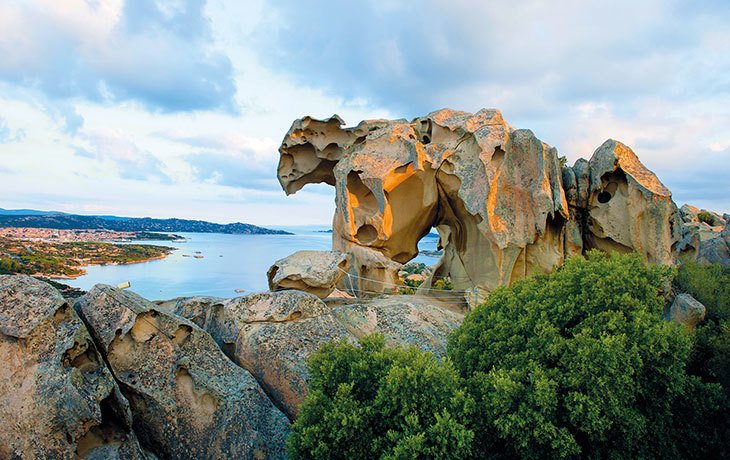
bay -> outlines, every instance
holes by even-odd
[[[307,227],[276,227],[296,233],[292,235],[237,235],[206,233],[176,233],[184,237],[185,241],[176,242],[164,241],[145,241],[144,243],[175,247],[175,251],[164,259],[128,265],[98,265],[85,267],[87,274],[72,280],[58,280],[72,286],[87,290],[99,283],[115,286],[127,281],[131,282],[131,290],[150,300],[160,300],[183,296],[195,296],[200,295],[224,297],[228,298],[268,290],[266,272],[275,261],[299,250],[331,250],[332,234],[323,232],[326,227],[317,228]],[[419,249],[435,250],[436,240],[432,235],[428,235],[419,242]],[[420,254],[415,260],[432,266],[438,259]]]

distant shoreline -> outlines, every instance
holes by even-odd
[[[204,221],[173,218],[164,219],[108,216],[81,215],[58,213],[32,213],[38,211],[25,210],[26,214],[21,214],[8,210],[0,210],[0,227],[25,228],[46,228],[62,230],[99,230],[125,232],[153,232],[166,233],[185,232],[208,233],[237,234],[261,234],[286,235],[292,233],[282,230],[276,230],[239,222],[225,224],[221,224]]]
[[[134,261],[124,262],[90,263],[86,265],[82,265],[77,268],[81,273],[74,275],[50,275],[43,273],[38,273],[29,275],[35,277],[44,277],[53,280],[74,280],[80,277],[84,276],[88,273],[86,269],[87,267],[96,266],[112,266],[131,265],[153,261],[158,260],[163,260],[178,248],[175,248],[168,252],[168,253]]]

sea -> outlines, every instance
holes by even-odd
[[[94,265],[85,267],[86,274],[75,279],[57,281],[86,290],[99,283],[115,286],[127,282],[131,284],[131,290],[150,300],[163,300],[185,296],[213,296],[229,298],[268,290],[266,272],[275,261],[300,250],[331,250],[332,234],[324,227],[274,227],[294,233],[290,235],[238,235],[207,233],[175,233],[185,238],[184,241],[154,241],[134,242],[134,244],[153,244],[174,247],[175,251],[163,259],[127,265]],[[436,250],[437,238],[434,234],[429,234],[419,242],[419,250]],[[437,257],[419,254],[414,261],[432,265],[438,261]]]

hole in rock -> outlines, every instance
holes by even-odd
[[[371,225],[367,224],[360,227],[357,232],[355,236],[358,241],[362,244],[369,244],[377,240],[378,235],[376,229]]]
[[[501,165],[503,161],[505,155],[505,151],[500,147],[502,146],[497,146],[494,150],[493,154],[491,158],[491,162],[494,166],[495,169],[498,169]]]
[[[422,139],[422,143],[425,144],[429,144],[431,141],[429,137],[430,136],[424,135]]]
[[[347,187],[351,205],[354,209],[358,209],[364,216],[368,216],[374,214],[378,208],[377,201],[371,190],[364,184],[357,172],[352,171],[348,174],[347,181]]]
[[[607,203],[611,200],[612,196],[609,192],[605,191],[603,191],[599,193],[597,198],[599,203],[603,204]]]

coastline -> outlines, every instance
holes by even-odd
[[[45,273],[36,273],[30,276],[48,278],[52,280],[74,280],[87,274],[86,267],[95,266],[108,266],[131,265],[164,259],[179,248],[173,248],[167,252],[167,253],[143,259],[126,262],[113,262],[91,263],[85,264],[78,267],[80,273],[76,275],[52,275]]]

